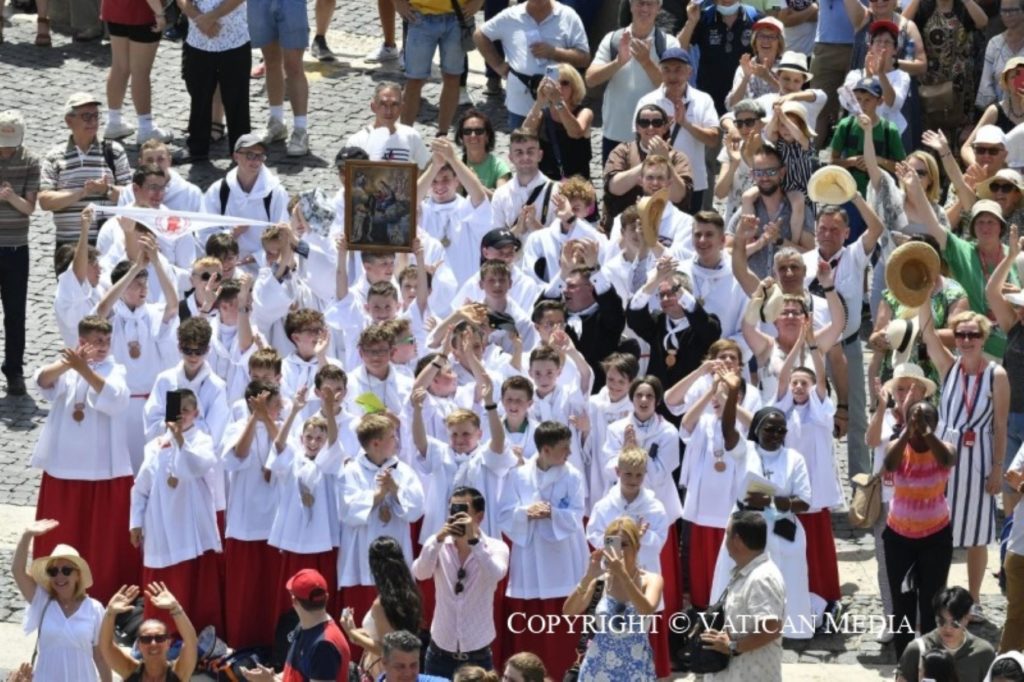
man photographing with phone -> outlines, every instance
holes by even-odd
[[[485,501],[478,489],[460,486],[450,496],[448,518],[439,532],[427,540],[412,566],[412,573],[417,580],[435,579],[436,601],[431,629],[431,641],[426,654],[424,673],[449,678],[463,665],[477,665],[490,670],[493,666],[491,644],[495,638],[493,611],[495,589],[508,571],[509,549],[500,539],[488,537],[480,528],[484,517]]]

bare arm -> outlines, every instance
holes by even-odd
[[[1013,307],[1006,299],[1001,291],[1020,251],[1020,244],[1019,229],[1015,224],[1010,227],[1008,242],[1009,246],[1006,254],[988,280],[985,290],[986,303],[993,314],[997,324],[1003,331],[1009,331],[1017,321],[1017,317]]]
[[[490,67],[501,76],[506,78],[510,76],[510,67],[503,57],[498,51],[493,42],[478,28],[474,34],[474,42],[481,56]]]
[[[89,230],[95,218],[94,213],[92,209],[87,208],[82,211],[80,218],[80,231],[72,265],[73,272],[78,282],[82,283],[86,282],[88,274],[89,256],[89,246],[88,242]]]
[[[955,361],[952,354],[941,341],[936,333],[930,305],[924,305],[919,310],[919,319],[920,337],[925,342],[929,358],[939,371],[939,375],[943,377],[948,373]]]
[[[713,398],[716,386],[715,382],[712,382],[709,388],[691,407],[685,414],[681,422],[681,427],[687,431],[692,433],[694,429],[697,425],[706,408]]]
[[[110,317],[112,309],[115,304],[120,298],[124,291],[135,279],[145,266],[140,261],[132,264],[128,272],[107,290],[97,305],[96,314],[105,319]]]
[[[704,361],[701,365],[681,379],[664,393],[664,400],[666,405],[674,407],[683,403],[686,395],[695,382],[707,373],[711,371],[712,365],[711,361]]]

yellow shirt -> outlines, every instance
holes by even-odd
[[[453,12],[451,0],[411,0],[410,4],[413,10],[425,15],[436,15],[449,14]],[[462,3],[460,3],[460,10],[462,7]]]

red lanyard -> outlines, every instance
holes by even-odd
[[[963,378],[963,384],[962,388],[964,405],[965,405],[967,421],[969,423],[973,414],[974,409],[982,381],[984,367],[978,372],[972,395],[968,397],[968,390],[969,376],[961,364],[961,371]]]

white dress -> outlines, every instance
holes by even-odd
[[[38,631],[39,653],[36,661],[33,679],[37,682],[87,682],[99,679],[93,657],[93,650],[99,639],[99,632],[105,609],[97,600],[87,597],[70,617],[65,616],[59,604],[45,589],[37,586],[33,599],[25,613],[23,625],[26,635]]]

